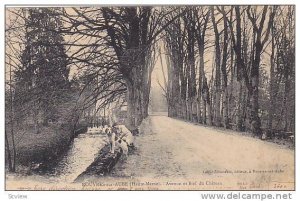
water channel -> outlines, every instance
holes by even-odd
[[[93,162],[97,155],[100,150],[104,147],[108,140],[106,135],[100,134],[90,134],[84,133],[78,135],[69,146],[69,149],[61,156],[59,158],[57,163],[51,167],[46,169],[45,171],[39,173],[39,177],[45,177],[42,179],[46,179],[50,181],[55,182],[71,183]]]

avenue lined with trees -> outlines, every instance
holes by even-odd
[[[28,165],[34,160],[47,160],[60,154],[62,150],[74,137],[76,131],[87,123],[83,121],[86,114],[101,112],[105,114],[108,109],[127,106],[126,124],[130,130],[136,129],[148,115],[151,85],[151,77],[154,66],[161,60],[161,66],[165,72],[163,88],[167,102],[169,116],[212,126],[234,129],[238,131],[250,131],[256,136],[274,137],[275,134],[293,136],[295,129],[295,6],[167,6],[161,7],[139,6],[124,7],[6,8],[6,86],[5,96],[6,118],[6,130],[5,134],[7,163],[9,171],[16,171],[17,164]]]

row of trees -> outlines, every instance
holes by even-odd
[[[149,97],[152,71],[160,53],[158,45],[162,44],[167,56],[168,77],[166,92],[169,112],[169,116],[182,118],[210,125],[223,126],[227,128],[235,126],[237,130],[249,130],[260,136],[262,127],[294,131],[295,61],[295,13],[293,6],[194,6],[180,7],[172,6],[164,7],[132,6],[130,7],[93,7],[71,8],[9,8],[6,13],[6,127],[6,142],[9,158],[16,158],[14,131],[32,121],[36,133],[40,133],[40,126],[45,126],[53,120],[66,124],[74,128],[83,113],[93,107],[100,111],[112,103],[127,104],[128,128],[135,129],[148,114]],[[13,170],[15,163],[13,159],[10,165]]]
[[[183,8],[177,11],[185,13],[166,28],[164,40],[167,58],[168,80],[166,93],[169,116],[182,118],[210,125],[221,126],[228,128],[233,127],[240,131],[250,130],[259,137],[262,133],[262,128],[270,131],[274,130],[294,131],[295,114],[294,110],[295,102],[295,90],[294,86],[295,78],[295,15],[293,6],[198,6]],[[178,13],[172,12],[167,18],[172,18]]]
[[[93,93],[94,100],[105,100],[105,103],[113,102],[119,99],[124,99],[127,106],[127,124],[130,129],[135,129],[148,115],[148,110],[151,81],[151,76],[158,52],[156,50],[156,42],[160,37],[162,32],[177,18],[184,13],[179,13],[167,21],[164,20],[166,16],[180,9],[176,7],[164,9],[160,8],[148,7],[138,6],[140,7],[107,7],[79,8],[63,9],[62,15],[65,22],[65,26],[61,33],[80,39],[71,42],[70,47],[78,47],[76,53],[72,55],[77,65],[84,66],[85,72],[97,71],[95,75],[99,78],[99,74],[107,78],[110,71],[114,75],[108,79],[101,79],[102,84],[98,85],[102,89]],[[105,83],[110,83],[113,88],[107,87]],[[105,93],[108,89],[112,89],[109,94]],[[104,97],[103,98],[103,94],[108,94]]]

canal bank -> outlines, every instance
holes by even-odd
[[[81,133],[85,133],[88,127],[84,124],[78,124],[75,128],[70,124],[63,124],[57,125],[54,124],[50,125],[41,127],[39,133],[35,133],[33,128],[29,126],[25,127],[25,126],[20,129],[15,130],[16,166],[16,173],[26,175],[31,174],[32,171],[50,166],[58,160],[64,153],[68,151],[69,147],[73,142],[74,138],[75,138]],[[8,158],[6,156],[6,161]]]
[[[40,186],[47,186],[47,190],[50,185],[60,185],[64,184],[69,185],[80,185],[87,177],[93,176],[106,178],[114,168],[116,164],[125,162],[128,157],[123,156],[120,150],[115,152],[114,154],[110,153],[110,148],[108,144],[109,140],[107,135],[98,133],[92,134],[86,132],[75,135],[68,147],[64,147],[64,151],[57,155],[57,157],[40,164],[36,163],[31,165],[38,166],[35,168],[30,168],[27,172],[7,173],[6,175],[7,187],[12,186],[19,182],[22,183],[28,183],[28,181],[33,184],[37,184]],[[133,154],[135,147],[129,147],[129,157]],[[23,190],[29,190],[28,188]]]
[[[90,166],[98,155],[99,151],[103,149],[107,143],[107,136],[99,134],[92,134],[82,133],[75,137],[65,151],[54,160],[48,162],[46,166],[41,165],[40,167],[34,170],[29,171],[25,174],[21,173],[7,173],[7,180],[11,182],[16,180],[25,181],[53,184],[60,183],[70,184],[83,172]]]

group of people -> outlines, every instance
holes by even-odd
[[[127,156],[128,154],[128,149],[129,147],[133,147],[134,139],[132,132],[124,125],[115,123],[112,127],[106,125],[98,127],[92,127],[88,128],[88,133],[93,134],[99,133],[107,135],[110,146],[110,151],[111,153],[115,153],[115,151],[121,149],[123,154]]]

